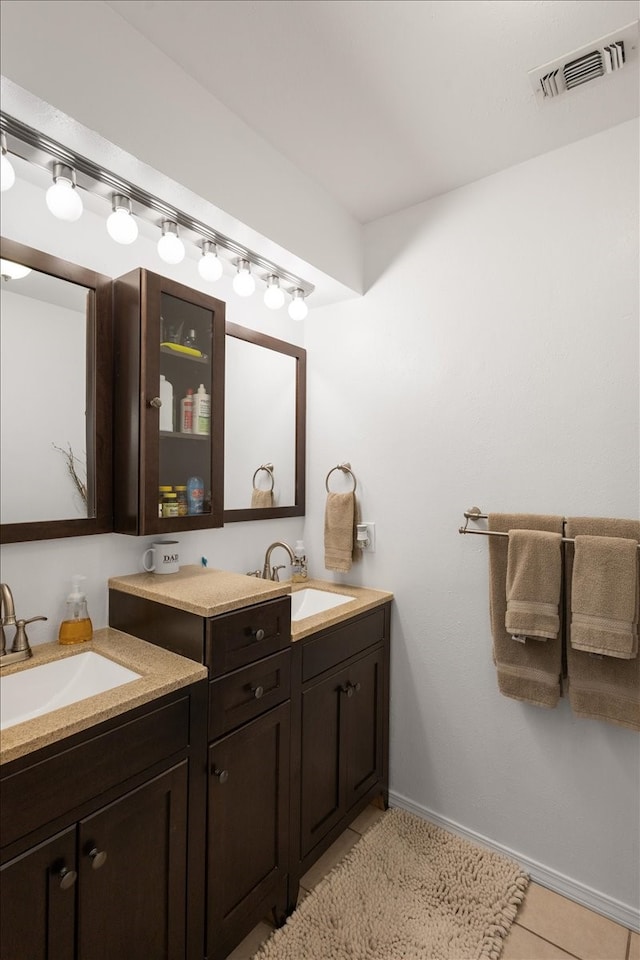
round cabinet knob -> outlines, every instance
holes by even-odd
[[[100,851],[95,847],[90,850],[88,855],[91,861],[92,869],[96,870],[101,868],[107,860],[107,853],[104,851]]]
[[[353,696],[354,688],[350,682],[347,682],[347,684],[340,688],[340,692],[346,694],[349,698]]]
[[[221,785],[227,782],[229,775],[228,770],[220,770],[214,767],[213,774],[218,780]]]
[[[58,874],[60,882],[60,890],[66,890],[72,887],[75,883],[77,879],[77,874],[76,872],[65,867],[62,867]]]
[[[250,688],[256,699],[261,699],[264,693],[264,689],[262,685],[258,685]]]
[[[360,692],[361,686],[360,682],[356,682],[356,683],[353,688],[356,693]]]
[[[252,631],[255,641],[262,641],[265,636],[265,632],[263,628],[258,628]]]
[[[159,409],[162,405],[162,401],[160,397],[154,397],[149,400],[149,406],[153,408]]]

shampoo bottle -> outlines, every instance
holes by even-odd
[[[194,407],[193,390],[189,388],[187,388],[185,397],[181,401],[181,412],[180,431],[183,433],[193,433],[193,411]]]
[[[173,385],[166,379],[164,375],[160,375],[160,396],[161,404],[160,408],[159,425],[160,430],[165,431],[173,431],[174,427],[173,416]]]
[[[80,584],[87,578],[75,574],[72,578],[72,590],[67,598],[65,619],[60,623],[58,642],[63,645],[73,644],[90,641],[93,635],[92,623],[89,617],[86,596],[80,589]]]
[[[210,433],[211,413],[211,405],[210,396],[207,392],[203,384],[200,384],[194,397],[193,418],[193,434],[207,435]]]

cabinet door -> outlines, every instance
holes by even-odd
[[[140,535],[169,533],[222,526],[224,467],[224,385],[225,303],[143,269],[116,280],[114,288],[115,378],[115,531]],[[201,512],[177,516],[159,516],[160,487],[187,486],[190,478],[199,478],[198,489],[202,492]],[[208,399],[209,417],[195,418],[190,429],[181,420],[181,402],[191,390],[195,400],[201,387]]]
[[[342,746],[343,730],[348,699],[345,693],[347,676],[346,670],[341,670],[303,691],[302,696],[301,767],[301,802],[300,806],[301,826],[301,857],[306,856],[320,839],[336,824],[344,812],[345,799],[344,790],[346,781],[345,752]]]
[[[187,760],[176,766],[82,821],[79,826],[78,956],[84,960],[183,960],[185,953],[186,904],[187,794]]]
[[[72,827],[4,865],[0,872],[0,906],[2,913],[0,928],[0,957],[4,960],[73,960],[76,888],[76,862],[75,827]]]
[[[345,797],[347,811],[382,778],[383,764],[383,649],[379,648],[364,658],[355,662],[348,668],[346,680],[347,698],[345,741],[346,788]]]
[[[209,749],[207,935],[207,956],[214,957],[225,956],[225,945],[243,937],[242,924],[286,876],[288,868],[290,703],[286,702],[211,745]],[[261,920],[257,915],[251,925]]]

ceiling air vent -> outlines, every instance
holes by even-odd
[[[627,26],[557,60],[530,71],[529,76],[537,96],[544,102],[548,101],[591,81],[599,79],[620,71],[627,62],[637,56],[638,38],[638,20]]]

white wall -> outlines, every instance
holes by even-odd
[[[358,479],[363,519],[376,521],[377,548],[341,579],[393,590],[391,784],[395,798],[463,826],[543,865],[536,875],[631,922],[639,899],[639,755],[637,734],[605,723],[574,718],[566,702],[550,712],[501,697],[492,665],[488,607],[488,541],[457,535],[464,509],[476,504],[486,511],[637,517],[640,509],[638,295],[638,123],[633,121],[370,225],[366,232],[369,291],[362,300],[311,313],[305,340],[309,354],[309,494],[305,538],[312,573],[323,575],[322,542],[325,474],[337,462],[349,459]]]

